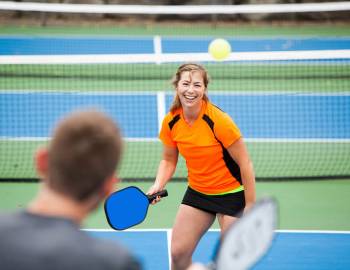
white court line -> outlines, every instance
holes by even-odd
[[[256,143],[348,143],[350,142],[350,138],[341,139],[327,138],[245,138],[243,139],[247,142]]]
[[[350,234],[350,231],[346,231],[342,230],[341,231],[335,230],[283,230],[277,229],[279,230],[275,230],[275,232],[280,233],[307,233],[314,234],[312,233],[331,234]],[[172,229],[166,229],[161,228],[157,229],[130,229],[123,231],[118,231],[120,232],[163,232],[167,233],[170,237],[170,238],[167,239],[171,239],[171,234]],[[112,229],[80,229],[84,231],[109,232],[119,232],[117,231]],[[212,232],[220,232],[220,229],[210,229],[207,231]]]
[[[112,229],[93,229],[85,228],[87,229],[82,229],[80,230],[87,231],[105,232],[167,232],[172,229],[157,228],[151,229],[129,229],[121,231],[117,231]]]
[[[217,91],[213,90],[209,92],[209,99],[211,95],[228,96],[307,96],[314,97],[323,96],[327,97],[344,96],[350,96],[350,92],[349,91],[345,92],[318,92],[318,90],[305,92],[292,91],[286,90],[288,91],[268,91],[264,92],[258,91],[233,91],[227,90],[225,91],[221,90]]]
[[[168,257],[168,261],[169,269],[171,269],[171,241],[172,231],[173,230],[169,229],[167,231],[167,241]]]
[[[107,91],[93,90],[89,91],[85,90],[49,90],[51,91],[43,90],[20,90],[16,89],[18,90],[1,90],[0,95],[13,95],[11,94],[20,95],[35,94],[58,95],[66,95],[89,96],[106,96],[104,95],[113,96],[138,96],[142,95],[151,96],[156,96],[157,92],[158,91],[132,91],[134,90],[128,91]]]
[[[16,137],[0,136],[0,141],[39,141],[47,141],[51,140],[51,137]],[[161,141],[157,138],[125,138],[123,139],[127,142],[159,142]]]
[[[158,64],[158,65],[162,63],[162,59],[161,61],[162,55],[162,44],[161,37],[159,35],[155,35],[153,39],[154,53],[156,56],[156,64]]]
[[[319,234],[350,234],[350,231],[346,231],[328,230],[277,230],[274,232],[281,233],[302,233]]]
[[[91,92],[84,90],[74,90],[70,91],[62,90],[53,90],[49,91],[41,90],[20,90],[1,90],[0,95],[9,95],[14,94],[18,95],[23,94],[23,95],[30,94],[37,94],[60,95],[66,95],[89,96],[102,96],[106,95],[115,96],[130,96],[138,96],[140,95],[155,96],[160,92],[158,91],[113,91],[91,90]],[[329,97],[342,96],[350,96],[350,92],[328,92],[308,91],[307,93],[295,91],[271,91],[263,92],[250,90],[244,91],[235,91],[233,92],[229,90],[209,90],[209,98],[214,95],[225,96],[273,96],[277,95],[282,96],[308,96],[312,97],[323,96]],[[169,86],[169,91],[159,91],[166,95],[173,96],[173,91]]]
[[[11,65],[36,64],[40,65],[71,64],[81,65],[82,64],[110,64],[157,63],[161,62],[166,63],[199,62],[213,62],[216,60],[208,53],[167,53],[157,54],[151,53],[147,54],[91,54],[69,55],[50,55],[50,58],[45,55],[0,55],[0,65]],[[305,64],[314,64],[309,60],[337,60],[350,59],[350,50],[342,49],[338,50],[300,50],[295,53],[295,51],[272,51],[238,52],[234,52],[221,62],[240,62],[279,61],[286,61],[286,64],[295,64],[295,61],[301,61],[308,62]],[[328,64],[326,63],[318,62],[317,65]]]
[[[341,139],[325,138],[319,139],[321,138],[244,138],[244,141],[251,143],[325,143],[323,144],[332,143],[350,143],[350,138]],[[0,141],[22,141],[26,142],[35,141],[49,141],[52,137],[14,137],[0,136]],[[157,137],[153,138],[123,138],[127,142],[161,142]]]

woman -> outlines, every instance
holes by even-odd
[[[222,111],[210,102],[207,95],[208,75],[206,71],[202,66],[195,64],[184,64],[178,68],[173,80],[173,84],[177,93],[169,113],[165,116],[159,136],[163,144],[163,156],[160,162],[155,182],[147,194],[153,194],[163,189],[175,171],[179,152],[184,157],[188,171],[188,187],[178,211],[173,228],[171,244],[172,270],[178,270],[185,269],[190,265],[193,252],[200,239],[209,228],[217,217],[222,233],[238,218],[244,209],[250,207],[255,201],[255,178],[251,161],[239,130],[228,114]]]

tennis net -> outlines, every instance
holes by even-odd
[[[310,1],[290,1],[286,4],[276,4],[282,1],[267,1],[272,4],[249,4],[257,1],[242,0],[240,5],[226,5],[227,1],[215,1],[216,5],[189,5],[192,1],[182,1],[185,5],[159,5],[168,1],[154,1],[158,5],[150,5],[152,1],[147,1],[147,5],[136,5],[144,1],[135,1],[135,5],[114,5],[120,1],[92,2],[97,4],[57,3],[51,0],[46,3],[0,1],[1,20],[0,55],[0,180],[36,178],[31,160],[35,149],[48,141],[55,121],[73,109],[91,107],[103,110],[112,115],[120,124],[126,141],[126,151],[119,174],[124,179],[153,179],[161,156],[161,145],[157,138],[160,124],[170,105],[174,93],[169,81],[180,63],[201,62],[208,70],[211,77],[209,88],[210,99],[230,115],[239,126],[248,145],[258,179],[295,179],[350,178],[350,44],[348,23],[350,3],[345,1],[317,3]],[[230,42],[233,52],[225,61],[215,62],[207,52],[209,42],[215,37],[224,37]],[[175,177],[183,179],[187,176],[184,160],[180,161]],[[49,27],[37,27],[39,23]]]
[[[206,52],[168,53],[161,51],[154,53],[56,55],[24,55],[0,56],[0,133],[0,179],[36,179],[31,160],[34,150],[48,141],[55,122],[66,113],[77,108],[96,108],[111,114],[119,123],[126,141],[125,155],[119,173],[122,179],[145,180],[154,178],[161,155],[161,144],[157,138],[160,124],[170,105],[174,94],[170,81],[179,64],[186,62],[198,62],[204,65],[210,74],[209,95],[212,102],[231,115],[240,128],[247,143],[258,179],[294,179],[345,178],[350,176],[350,50],[316,51],[299,51],[260,52],[234,52],[226,61],[214,61]],[[185,179],[187,174],[184,162],[181,158],[174,178]],[[158,37],[160,44],[167,44],[167,40]],[[143,49],[142,42],[133,40]],[[231,45],[241,42],[231,39]],[[209,40],[203,40],[206,47]]]

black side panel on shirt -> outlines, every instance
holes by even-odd
[[[208,115],[204,114],[202,118],[208,125],[212,131],[215,138],[220,144],[222,148],[223,153],[223,157],[224,161],[232,176],[236,178],[239,182],[241,185],[242,183],[240,169],[238,165],[232,158],[228,151],[224,146],[221,141],[217,138],[214,132],[214,123],[213,121]]]
[[[171,131],[173,127],[176,123],[176,122],[180,120],[180,115],[178,114],[175,116],[174,116],[172,120],[168,123],[170,129]]]

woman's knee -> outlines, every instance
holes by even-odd
[[[183,245],[175,244],[171,246],[171,256],[172,260],[176,262],[179,261],[183,261],[190,260],[192,255],[193,251],[192,249]]]

